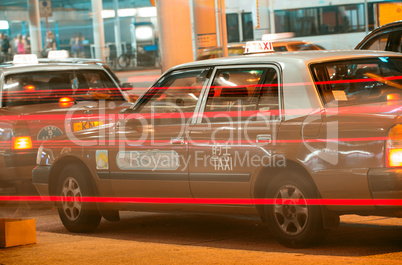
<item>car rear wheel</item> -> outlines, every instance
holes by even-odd
[[[83,197],[94,196],[94,190],[87,175],[87,170],[77,165],[69,165],[62,170],[58,183],[58,194],[60,197],[60,201],[58,204],[58,212],[62,222],[66,229],[72,232],[90,232],[96,229],[100,222],[101,216],[97,208],[95,203],[87,202],[83,201]]]
[[[316,205],[312,205],[308,203],[308,199],[312,199],[319,198],[315,186],[302,175],[296,172],[288,171],[279,174],[275,177],[267,189],[266,196],[267,199],[274,199],[274,204],[265,206],[265,212],[269,225],[270,230],[279,242],[287,247],[296,248],[304,248],[318,243],[324,240],[329,231],[323,227],[323,218],[320,206]]]

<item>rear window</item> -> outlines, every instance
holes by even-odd
[[[86,70],[74,71],[69,71],[26,72],[17,74],[11,74],[6,76],[2,95],[2,106],[17,106],[34,104],[51,103],[58,102],[61,97],[71,97],[78,101],[92,101],[101,99],[110,100],[124,100],[124,98],[114,83],[104,71],[90,70]]]
[[[402,58],[377,57],[378,58],[337,61],[312,65],[311,70],[320,93],[321,97],[328,107],[365,104],[367,103],[386,102],[402,99]]]

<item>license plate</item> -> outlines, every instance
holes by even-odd
[[[86,121],[82,122],[77,122],[73,124],[73,131],[77,131],[91,128],[96,127],[100,125],[103,125],[103,121]]]

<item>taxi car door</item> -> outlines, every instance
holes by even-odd
[[[119,142],[124,144],[111,150],[110,157],[117,158],[111,164],[111,169],[110,173],[115,194],[119,196],[144,197],[191,197],[188,181],[187,155],[187,141],[186,136],[192,121],[192,117],[198,104],[198,99],[203,87],[209,69],[202,68],[185,71],[176,71],[169,73],[160,79],[138,102],[135,107],[125,120],[125,124],[119,128],[118,133]]]
[[[273,147],[272,143],[276,136],[277,129],[280,123],[280,97],[278,89],[278,82],[279,70],[274,66],[251,66],[219,67],[215,70],[210,88],[206,96],[206,103],[201,107],[202,115],[191,130],[189,142],[189,153],[190,165],[189,169],[190,185],[192,193],[195,198],[249,198],[252,184],[253,177],[264,167],[273,165]]]

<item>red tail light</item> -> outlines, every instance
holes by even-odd
[[[30,136],[30,132],[26,121],[24,120],[18,120],[14,122],[13,127],[12,150],[25,150],[33,148],[32,140]]]
[[[25,90],[31,91],[35,90],[35,86],[31,85],[27,85],[23,87]]]
[[[386,145],[386,166],[389,167],[402,167],[402,124],[398,124],[391,128],[389,132],[388,133],[388,137]]]

